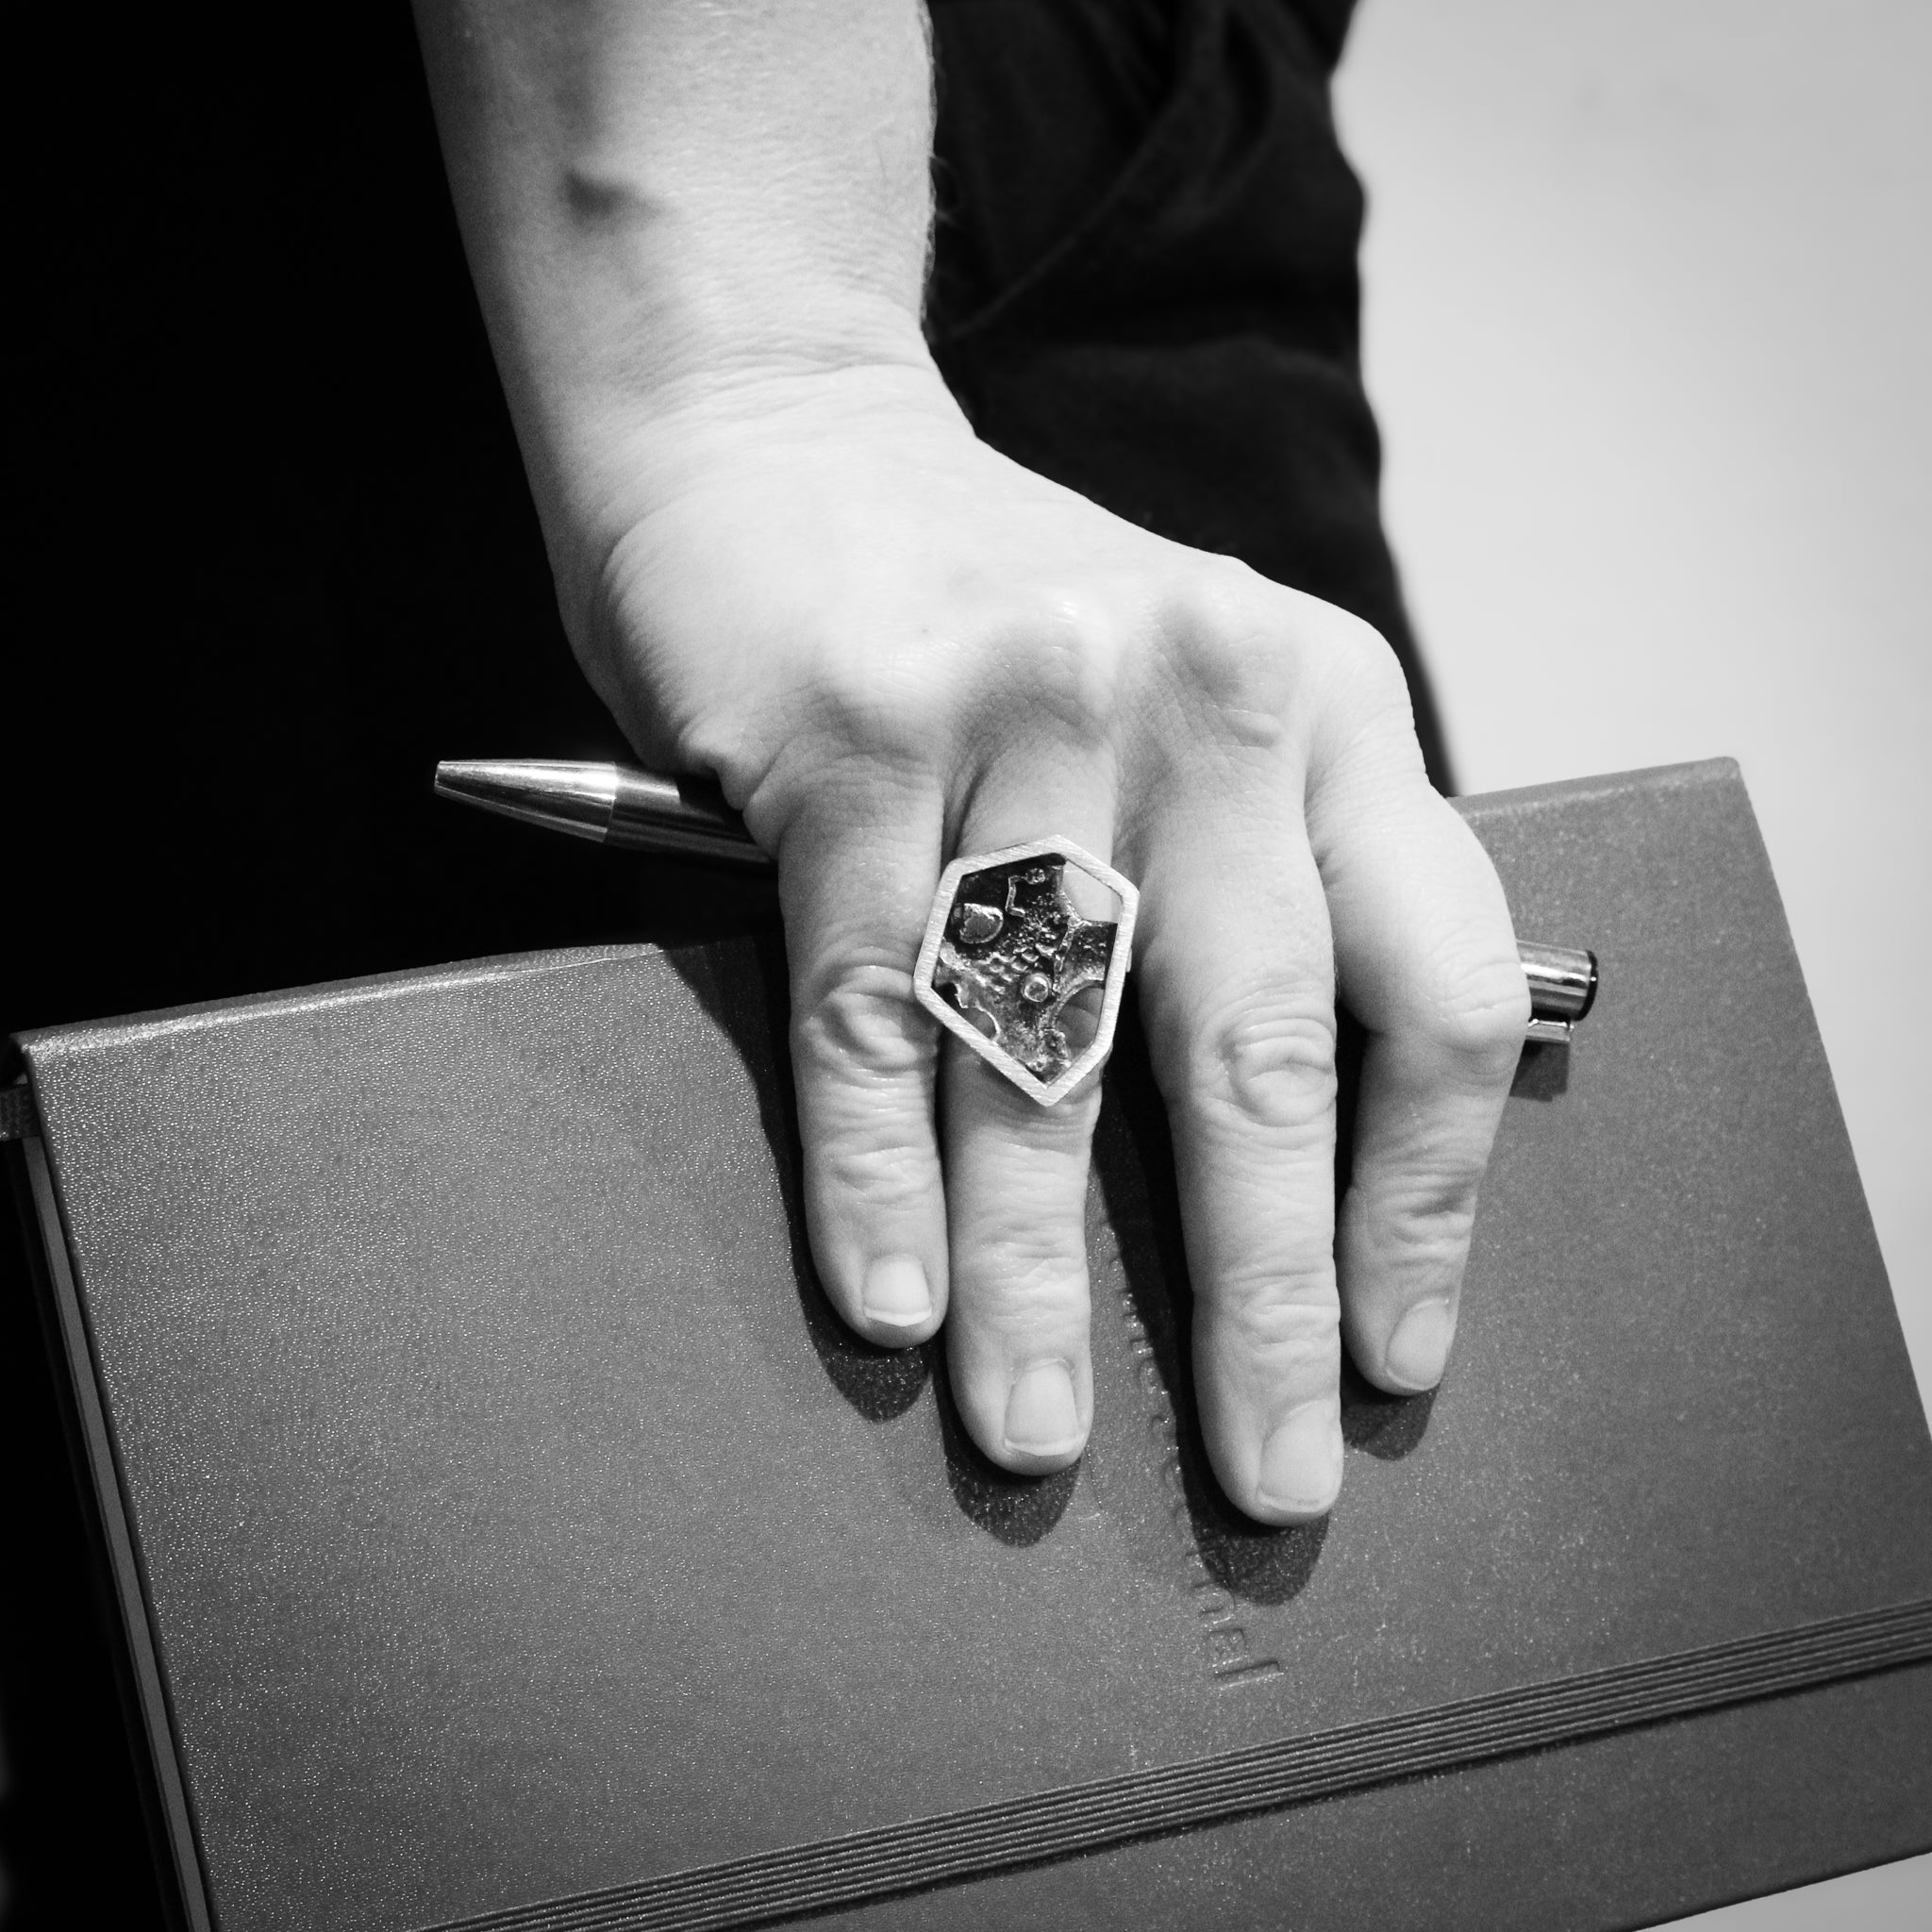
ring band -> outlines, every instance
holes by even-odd
[[[1111,1046],[1130,957],[1139,893],[1132,882],[1070,841],[1055,837],[954,859],[941,875],[914,974],[915,995],[927,1011],[1018,1088],[1042,1106],[1054,1105],[1104,1062]],[[1071,865],[1120,902],[1117,921],[1084,918],[1066,890],[1065,871]],[[1101,992],[1093,1037],[1076,1049],[1063,1024],[1068,1004],[1093,987]]]

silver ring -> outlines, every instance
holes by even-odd
[[[954,859],[941,875],[914,974],[915,995],[925,1010],[1042,1107],[1057,1103],[1104,1062],[1111,1046],[1130,957],[1139,893],[1132,882],[1070,841],[1055,837]],[[1071,866],[1118,902],[1116,919],[1089,918],[1070,894],[1065,874]],[[1076,1047],[1065,1025],[1069,1004],[1094,987],[1101,994],[1091,1039]]]

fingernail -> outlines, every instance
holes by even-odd
[[[881,1325],[905,1329],[914,1328],[931,1319],[932,1304],[925,1273],[918,1258],[909,1255],[892,1255],[874,1259],[867,1270],[862,1290],[862,1307],[868,1319]]]
[[[1299,1516],[1318,1516],[1332,1507],[1341,1481],[1341,1446],[1337,1411],[1328,1404],[1316,1402],[1297,1408],[1276,1426],[1262,1447],[1257,1478],[1257,1500],[1264,1506]]]
[[[1015,1377],[1010,1389],[1004,1424],[1005,1444],[1009,1451],[1042,1457],[1063,1455],[1079,1446],[1083,1437],[1070,1368],[1064,1361],[1056,1359],[1032,1365]]]
[[[1435,1299],[1418,1303],[1404,1314],[1389,1341],[1384,1358],[1385,1374],[1390,1379],[1418,1392],[1437,1386],[1444,1373],[1455,1326],[1455,1316],[1447,1300]]]

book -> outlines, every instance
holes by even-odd
[[[857,1341],[830,1313],[806,1255],[786,1064],[783,958],[769,936],[674,951],[611,946],[498,959],[24,1035],[32,1111],[15,1146],[121,1620],[160,1838],[184,1924],[400,1932],[687,1932],[809,1916],[832,1925],[1623,1926],[1661,1919],[1932,1846],[1932,1445],[1776,891],[1736,767],[1721,761],[1464,801],[1525,935],[1597,952],[1603,991],[1570,1047],[1525,1047],[1480,1208],[1453,1366],[1433,1395],[1398,1400],[1349,1383],[1343,1497],[1321,1524],[1263,1530],[1219,1496],[1193,1421],[1185,1278],[1163,1119],[1131,1025],[1109,1066],[1090,1199],[1096,1423],[1077,1469],[1037,1481],[998,1473],[966,1442],[945,1391],[942,1342],[896,1355]]]

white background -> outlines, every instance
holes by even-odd
[[[1365,360],[1386,437],[1388,514],[1466,791],[1727,754],[1740,759],[1786,902],[1920,1379],[1932,1383],[1932,3],[1905,0],[1364,0],[1341,75],[1342,137],[1370,190]],[[1689,1921],[1711,1932],[1916,1932],[1932,1921],[1932,1857]]]

